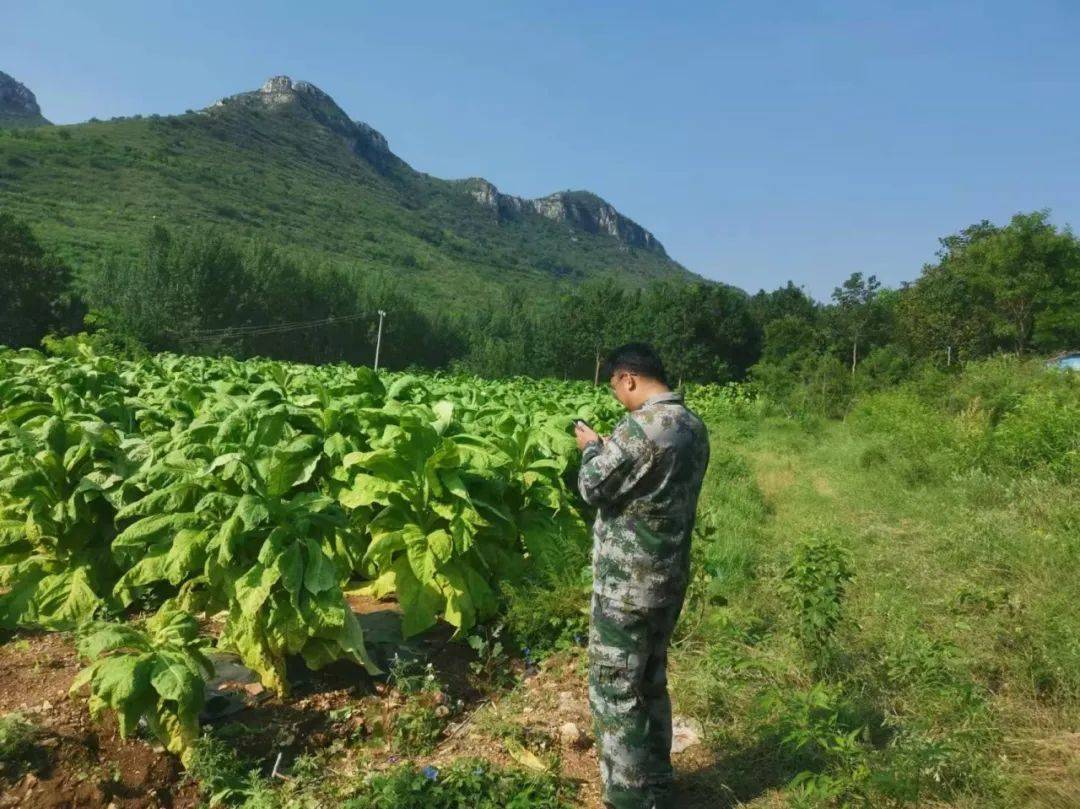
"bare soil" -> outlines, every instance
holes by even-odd
[[[407,699],[352,665],[340,664],[315,673],[289,669],[293,690],[285,699],[272,698],[256,684],[226,683],[240,694],[247,706],[217,723],[230,725],[229,740],[241,755],[261,763],[267,775],[281,754],[280,770],[285,773],[299,756],[335,748],[327,777],[355,778],[357,771],[384,770],[404,761],[441,766],[463,756],[483,758],[503,766],[552,765],[578,785],[580,806],[600,808],[597,763],[580,654],[557,654],[528,677],[521,662],[511,662],[516,688],[484,689],[469,668],[476,657],[466,644],[451,641],[448,627],[430,633],[419,642],[424,659],[430,660],[454,710],[434,751],[409,760],[371,732],[372,716],[392,721]],[[67,695],[80,664],[70,634],[22,633],[0,644],[0,715],[17,712],[41,729],[39,762],[18,779],[0,779],[0,807],[107,809],[187,808],[199,805],[198,786],[185,776],[179,762],[152,739],[121,739],[113,717],[90,718],[84,695]],[[710,764],[701,745],[675,757],[684,793],[681,807],[715,807],[713,779],[698,777]],[[356,604],[357,613],[371,614],[371,604]]]
[[[0,807],[59,809],[63,807],[115,807],[119,809],[142,809],[152,807],[191,807],[198,804],[194,785],[184,781],[179,763],[162,749],[140,739],[121,740],[115,721],[109,715],[96,722],[90,719],[84,698],[69,698],[68,689],[80,667],[70,636],[59,634],[25,634],[0,645],[0,714],[18,712],[41,729],[39,766],[12,783],[0,783]]]

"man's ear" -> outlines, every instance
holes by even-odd
[[[637,380],[634,374],[626,374],[627,382],[627,386],[629,391],[634,391],[637,386]]]

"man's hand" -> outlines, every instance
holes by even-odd
[[[584,449],[586,445],[592,442],[601,440],[599,435],[591,428],[581,422],[575,424],[575,435],[578,446],[580,450]]]

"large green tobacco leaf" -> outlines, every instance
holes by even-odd
[[[201,489],[194,481],[182,480],[151,493],[145,497],[120,509],[116,515],[116,520],[126,520],[137,517],[153,518],[165,514],[190,511]],[[137,536],[141,531],[148,529],[154,523],[149,523],[132,533]]]
[[[369,506],[375,503],[387,503],[391,501],[391,495],[403,493],[402,485],[392,480],[386,480],[371,474],[360,473],[354,477],[351,487],[342,491],[338,498],[342,505],[354,509],[364,506]]]
[[[71,629],[88,620],[103,606],[103,601],[97,595],[91,585],[88,567],[79,567],[46,576],[38,582],[32,603],[32,609],[24,620],[51,629]]]
[[[304,542],[306,551],[307,563],[303,576],[303,584],[305,589],[314,596],[337,587],[337,576],[333,565],[316,542],[308,537]]]
[[[0,627],[11,629],[21,626],[31,625],[30,616],[34,614],[33,600],[36,593],[37,587],[44,574],[39,568],[29,572],[23,576],[6,592],[0,596]]]
[[[131,604],[139,588],[160,581],[165,581],[173,585],[181,585],[202,569],[211,537],[207,530],[182,529],[175,534],[172,541],[159,542],[147,550],[146,555],[137,561],[116,583],[114,591],[124,605]]]
[[[75,681],[73,688],[79,688],[86,682],[91,683],[90,711],[95,716],[105,709],[113,709],[116,713],[121,735],[126,738],[135,731],[139,718],[151,709],[155,701],[155,694],[151,685],[151,674],[154,664],[154,655],[150,651],[136,654],[126,654],[107,657],[97,662]]]
[[[92,618],[105,607],[105,603],[92,586],[90,570],[86,565],[50,573],[46,570],[55,567],[42,557],[30,558],[23,565],[15,565],[8,577],[11,581],[10,589],[0,596],[0,626],[8,628],[37,626],[54,630],[71,629]]]
[[[130,525],[112,541],[112,552],[121,560],[133,562],[146,552],[150,545],[171,541],[176,534],[183,529],[198,528],[202,522],[202,517],[190,511],[170,514],[161,514],[145,517]]]
[[[462,561],[445,564],[441,569],[440,582],[446,599],[445,617],[448,622],[460,630],[468,630],[479,620],[492,616],[497,608],[497,604],[493,591],[480,573],[468,563]]]
[[[269,455],[259,459],[255,464],[255,468],[264,480],[267,495],[273,497],[282,496],[295,486],[302,485],[310,480],[321,458],[319,443],[315,436],[300,436],[281,448],[275,448]]]
[[[396,591],[403,613],[403,635],[407,637],[417,634],[434,625],[445,600],[439,589],[432,584],[421,581],[414,573],[407,559],[403,557],[398,560],[389,571],[392,578],[384,582],[384,588],[388,583]]]
[[[205,699],[205,678],[213,673],[212,665],[202,652],[197,623],[190,614],[164,607],[140,629],[125,625],[102,623],[89,625],[81,632],[77,645],[78,653],[91,662],[77,676],[71,688],[73,694],[90,685],[90,711],[95,716],[106,710],[115,711],[122,737],[133,734],[141,718],[166,748],[186,761],[199,732],[198,717]]]
[[[0,352],[0,589],[0,625],[67,628],[135,603],[166,602],[228,616],[220,643],[236,648],[269,687],[285,691],[285,657],[298,654],[314,667],[345,658],[369,666],[360,629],[341,590],[352,579],[378,597],[398,599],[408,635],[446,619],[460,634],[495,613],[494,588],[502,578],[555,575],[580,561],[588,541],[572,479],[578,454],[567,425],[576,415],[602,428],[616,417],[617,406],[602,390],[574,383],[488,380],[440,375],[375,375],[370,369],[329,366],[316,368],[269,361],[163,355],[131,362],[96,356],[88,350],[62,360],[31,352]],[[139,716],[176,747],[191,733],[188,677],[158,661],[149,687],[157,697]],[[123,705],[146,707],[133,695]],[[109,700],[123,691],[105,689]]]
[[[286,655],[302,654],[311,661],[323,665],[333,659],[347,658],[363,665],[374,673],[377,669],[367,656],[354,618],[339,587],[336,569],[319,544],[310,538],[300,540],[276,529],[263,544],[257,563],[235,581],[233,600],[221,643],[235,649],[249,666],[258,673],[266,686],[282,693],[288,690],[284,675]]]

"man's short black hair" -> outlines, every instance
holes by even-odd
[[[608,356],[605,362],[604,372],[608,378],[618,372],[629,372],[667,384],[666,373],[661,358],[649,344],[641,342],[633,342],[621,346],[613,350]]]

